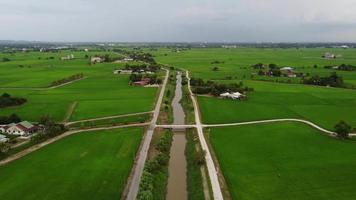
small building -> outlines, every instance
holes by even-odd
[[[220,94],[220,97],[226,98],[230,98],[236,100],[234,99],[239,99],[243,97],[244,95],[238,92],[230,93],[227,92]]]
[[[5,133],[13,135],[27,136],[31,135],[37,131],[38,129],[38,127],[34,125],[29,122],[25,121],[23,121],[21,122],[16,124],[14,123],[9,124],[4,127]]]
[[[0,134],[0,143],[4,143],[9,141],[9,137],[8,139],[5,135]]]
[[[123,61],[127,62],[132,61],[133,61],[133,58],[124,58]]]
[[[136,86],[144,86],[149,85],[149,84],[151,80],[150,78],[142,78],[141,81],[139,81],[133,82],[133,85]]]
[[[328,52],[326,53],[321,57],[328,59],[335,59],[336,58],[335,54],[333,54]]]
[[[61,60],[70,60],[74,59],[74,55],[72,54],[70,55],[68,55],[64,57],[61,57]]]
[[[279,69],[282,71],[292,71],[295,69],[291,67],[283,67]]]
[[[100,57],[92,57],[91,59],[91,63],[100,63],[104,61],[104,59]]]

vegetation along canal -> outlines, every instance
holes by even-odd
[[[185,148],[186,144],[185,129],[174,129],[173,141],[171,146],[169,166],[169,173],[167,193],[167,200],[183,200],[187,199],[187,195],[186,170],[186,164],[187,166],[185,155]],[[180,72],[178,72],[177,75],[176,87],[175,94],[174,98],[172,102],[174,122],[175,125],[180,125],[185,123],[185,116],[184,111],[179,101],[182,99],[182,77]]]

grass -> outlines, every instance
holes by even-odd
[[[133,163],[143,132],[141,128],[129,128],[109,131],[82,133],[67,137],[28,155],[7,165],[0,167],[0,199],[5,199],[9,200],[16,199],[119,199],[122,192]]]
[[[205,198],[204,193],[202,176],[200,168],[201,167],[196,161],[195,154],[196,156],[197,147],[198,143],[196,134],[195,134],[190,130],[188,130],[186,135],[187,141],[185,153],[187,162],[187,181],[188,199],[193,200],[204,200]]]
[[[354,90],[321,87],[307,86],[295,84],[283,84],[255,81],[247,81],[244,83],[256,91],[248,93],[248,99],[245,101],[240,101],[226,100],[208,97],[198,97],[204,123],[228,123],[268,119],[287,118],[301,118],[312,121],[321,126],[332,130],[335,124],[340,120],[344,120],[354,127],[356,126],[356,94]]]
[[[231,192],[233,199],[248,200],[256,200],[261,199],[265,200],[292,199],[327,199],[350,200],[355,198],[356,194],[355,188],[356,184],[355,180],[356,176],[356,160],[355,155],[356,145],[355,141],[347,141],[339,140],[322,135],[317,131],[305,125],[297,123],[274,123],[272,124],[234,127],[218,128],[211,129],[209,136],[210,141],[217,156],[221,167]]]

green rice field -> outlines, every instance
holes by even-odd
[[[123,114],[148,111],[153,109],[157,88],[148,88],[134,87],[129,85],[128,75],[116,75],[112,73],[113,69],[123,67],[124,63],[115,63],[89,64],[89,60],[84,58],[85,54],[84,52],[74,52],[66,51],[62,53],[41,53],[37,52],[27,53],[17,53],[13,55],[0,55],[9,57],[12,61],[0,63],[0,94],[7,92],[13,96],[25,98],[29,101],[25,104],[20,106],[7,108],[0,110],[0,115],[8,115],[15,113],[25,120],[34,121],[38,121],[41,116],[45,115],[49,115],[58,121],[64,120],[69,113],[69,121]],[[53,89],[44,89],[52,82],[59,79],[65,78],[78,73],[83,73],[85,78],[64,86]],[[76,59],[68,61],[59,60],[60,57],[69,54],[74,54]],[[105,54],[107,52],[86,52],[88,55]],[[70,109],[73,104],[77,104],[72,113]],[[56,58],[47,60],[48,57],[54,57]],[[41,57],[40,61],[37,57]],[[22,65],[25,67],[18,67]]]
[[[350,200],[355,199],[356,193],[355,189],[356,185],[356,156],[355,158],[356,146],[355,141],[339,140],[323,135],[319,132],[305,125],[297,123],[273,123],[275,124],[253,125],[241,126],[237,127],[215,128],[208,131],[208,137],[216,154],[233,199],[246,200],[283,200],[287,199],[294,200],[306,199],[311,200],[326,199]]]
[[[124,188],[143,134],[143,129],[139,128],[127,128],[108,131],[82,133],[69,136],[32,153],[20,159],[0,167],[0,199],[14,200],[21,199],[31,200],[44,199],[101,199],[119,199]]]

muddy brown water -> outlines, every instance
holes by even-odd
[[[169,175],[167,189],[167,193],[166,200],[186,200],[187,198],[186,170],[187,165],[185,155],[186,138],[184,129],[174,129],[173,141],[170,152],[169,171]],[[182,83],[181,85],[182,79],[181,74],[178,72],[177,76],[176,89],[174,98],[172,102],[174,120],[174,124],[180,125],[185,123],[185,116],[184,111],[180,103],[179,103],[182,97]]]

